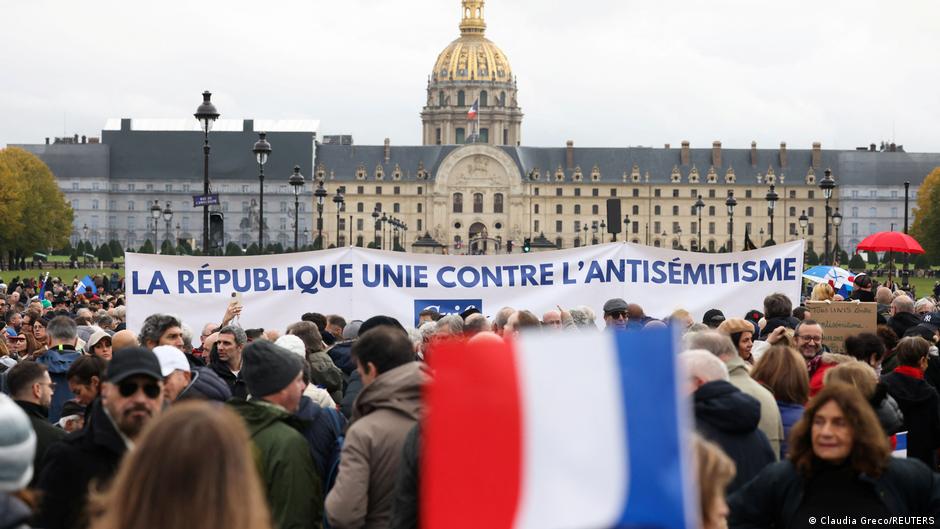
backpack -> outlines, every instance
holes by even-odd
[[[338,411],[333,409],[323,409],[337,434],[330,455],[327,459],[325,467],[326,471],[323,477],[322,489],[324,499],[334,485],[337,477],[339,468],[341,451],[345,440],[343,425]],[[331,528],[327,518],[326,510],[324,508],[322,528],[327,529]]]

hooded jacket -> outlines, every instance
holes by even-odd
[[[190,384],[183,389],[177,397],[177,401],[188,399],[201,399],[224,403],[233,397],[228,384],[224,381],[211,369],[207,367],[196,367],[191,369],[192,374]]]
[[[312,353],[308,352],[307,359],[311,368],[310,378],[312,383],[327,390],[335,402],[340,402],[342,399],[344,378],[343,373],[334,363],[325,350]]]
[[[736,354],[726,365],[729,371],[730,382],[741,391],[757,400],[760,404],[760,419],[758,427],[766,436],[774,453],[778,455],[781,451],[781,444],[784,439],[784,429],[780,411],[772,393],[765,387],[751,377],[746,363]]]
[[[302,396],[300,406],[295,416],[303,421],[302,433],[307,440],[317,474],[322,481],[328,471],[328,467],[338,437],[344,434],[342,430],[346,420],[338,410],[320,406],[308,396]],[[336,413],[337,417],[335,421],[329,416]],[[336,424],[340,424],[340,429],[336,430]]]
[[[421,391],[427,377],[418,362],[410,362],[381,374],[370,384],[363,388],[356,400],[343,447],[337,480],[327,497],[325,506],[328,520],[335,529],[358,528],[386,528],[390,525],[395,497],[395,486],[406,436],[419,419],[422,410]]]
[[[743,393],[729,382],[723,381],[713,381],[700,386],[693,395],[696,430],[704,437],[716,443],[734,461],[737,471],[734,479],[727,488],[729,494],[749,481],[765,467],[775,461],[776,457],[765,435],[758,429],[761,413],[760,403],[752,397]]]
[[[83,527],[87,524],[85,509],[89,485],[93,481],[105,487],[115,473],[127,447],[111,419],[105,412],[100,399],[92,403],[91,419],[83,430],[68,435],[63,441],[53,444],[48,451],[38,485],[43,494],[39,526],[48,529]]]
[[[61,418],[61,409],[65,402],[75,397],[69,388],[67,377],[67,373],[72,363],[82,355],[73,346],[63,345],[48,350],[36,358],[36,362],[47,367],[51,380],[56,384],[49,410],[49,422],[54,423]]]
[[[317,528],[322,517],[322,490],[307,443],[301,432],[303,424],[283,408],[262,400],[248,400],[233,398],[228,403],[244,420],[253,443],[255,461],[265,489],[272,516],[279,529]]]
[[[887,389],[887,393],[897,401],[904,418],[902,427],[908,431],[908,457],[920,459],[932,469],[936,467],[935,451],[940,445],[940,397],[935,389],[925,381],[895,371],[881,378]]]

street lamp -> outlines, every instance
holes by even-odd
[[[154,202],[150,209],[152,220],[153,218],[153,237],[154,253],[159,255],[160,251],[160,246],[157,240],[157,232],[158,220],[162,214],[162,210],[157,200],[154,200]]]
[[[377,204],[371,215],[374,220],[374,235],[373,248],[378,249],[379,244],[379,240],[378,232],[380,224],[380,219],[379,221],[380,213]]]
[[[697,235],[697,245],[699,251],[703,251],[702,238],[702,211],[705,206],[701,195],[698,195],[697,202],[693,205],[696,209],[698,214]]]
[[[831,169],[827,168],[825,171],[825,176],[818,184],[823,193],[825,201],[825,231],[824,254],[824,263],[831,263],[830,254],[830,230],[829,226],[830,218],[830,201],[836,184],[833,178]]]
[[[837,207],[832,217],[832,222],[835,227],[836,233],[836,243],[833,249],[833,255],[831,264],[835,265],[836,256],[835,253],[835,248],[839,246],[839,228],[842,222],[843,218],[842,214],[839,211]]]
[[[305,177],[300,172],[300,165],[295,165],[292,175],[289,178],[289,184],[292,186],[295,199],[294,232],[294,250],[298,252],[299,246],[299,195],[305,184]]]
[[[629,231],[628,231],[630,226],[631,226],[630,222],[629,215],[625,215],[623,220],[624,226],[624,241],[627,242],[629,241]]]
[[[314,249],[323,249],[323,241],[322,236],[323,222],[322,217],[325,199],[328,194],[324,187],[323,180],[319,179],[317,182],[317,187],[314,193],[316,198],[318,218],[317,221],[317,233],[318,231],[317,241],[320,247]]]
[[[220,115],[217,109],[211,102],[211,94],[208,90],[203,93],[203,101],[198,108],[194,116],[200,123],[204,136],[204,195],[209,195],[210,186],[209,181],[209,159],[210,147],[208,136],[214,122]],[[209,207],[207,202],[203,207],[204,211],[203,220],[203,252],[208,255],[209,251]]]
[[[174,213],[171,207],[171,202],[168,201],[163,211],[163,218],[166,224],[166,239],[171,239],[169,238],[172,220]]]
[[[334,246],[339,249],[340,227],[340,218],[344,208],[345,199],[340,189],[337,189],[336,193],[332,199],[332,200],[336,205],[337,210],[336,213],[336,240]]]
[[[252,150],[256,157],[259,168],[260,195],[259,204],[259,247],[263,253],[264,244],[263,243],[264,219],[264,177],[263,168],[272,150],[270,143],[266,139],[266,132],[259,132],[259,139],[254,145]]]
[[[175,246],[177,249],[177,254],[180,254],[180,235],[181,227],[179,222],[178,221],[175,227],[175,239],[176,243]]]
[[[584,244],[586,247],[587,245],[588,237],[587,233],[588,231],[588,227],[586,223],[585,223],[582,228],[584,232],[584,238],[583,236]]]
[[[592,245],[594,245],[598,244],[597,234],[598,230],[598,221],[594,220],[596,221],[592,221]]]
[[[798,222],[801,229],[803,239],[805,244],[806,230],[809,220],[806,214],[806,210],[803,210],[802,213],[798,219]],[[804,250],[804,265],[806,259]]]
[[[87,225],[88,224],[84,224],[82,229],[84,246],[83,255],[83,262],[87,265],[87,255],[84,255],[88,253],[88,233],[89,229]]]
[[[776,201],[779,200],[779,196],[775,191],[775,185],[771,184],[765,198],[768,203],[768,214],[770,218],[769,235],[768,244],[775,244],[774,239],[774,214]]]
[[[601,240],[603,240],[603,235],[606,230],[606,223],[603,219],[600,223],[600,228]]]
[[[725,203],[726,205],[729,217],[729,234],[728,253],[732,252],[733,250],[734,214],[734,210],[737,204],[737,202],[733,194],[733,190],[728,190],[728,196]]]

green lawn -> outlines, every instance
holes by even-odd
[[[90,268],[66,269],[51,269],[41,271],[37,269],[28,270],[6,271],[0,272],[0,278],[8,285],[12,278],[19,276],[21,279],[30,278],[39,278],[40,272],[44,275],[47,270],[50,274],[50,278],[55,277],[59,277],[64,281],[70,283],[75,276],[81,279],[86,275],[94,276],[96,274],[107,274],[108,276],[115,271],[123,277],[124,273],[124,269],[122,265],[118,270],[113,270],[109,268],[104,269]]]

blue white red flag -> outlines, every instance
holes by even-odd
[[[436,376],[427,391],[428,416],[424,426],[421,489],[422,526],[431,529],[561,529],[651,527],[663,529],[690,529],[698,525],[688,433],[691,414],[676,365],[675,335],[668,329],[626,333],[533,334],[511,344],[447,344],[431,351],[428,359]]]
[[[478,112],[479,108],[479,101],[477,98],[469,110],[467,115],[468,121],[472,121],[477,119]]]
[[[90,287],[92,293],[97,295],[97,288],[92,278],[87,274],[76,287],[75,294],[84,294],[86,290],[86,287]]]

